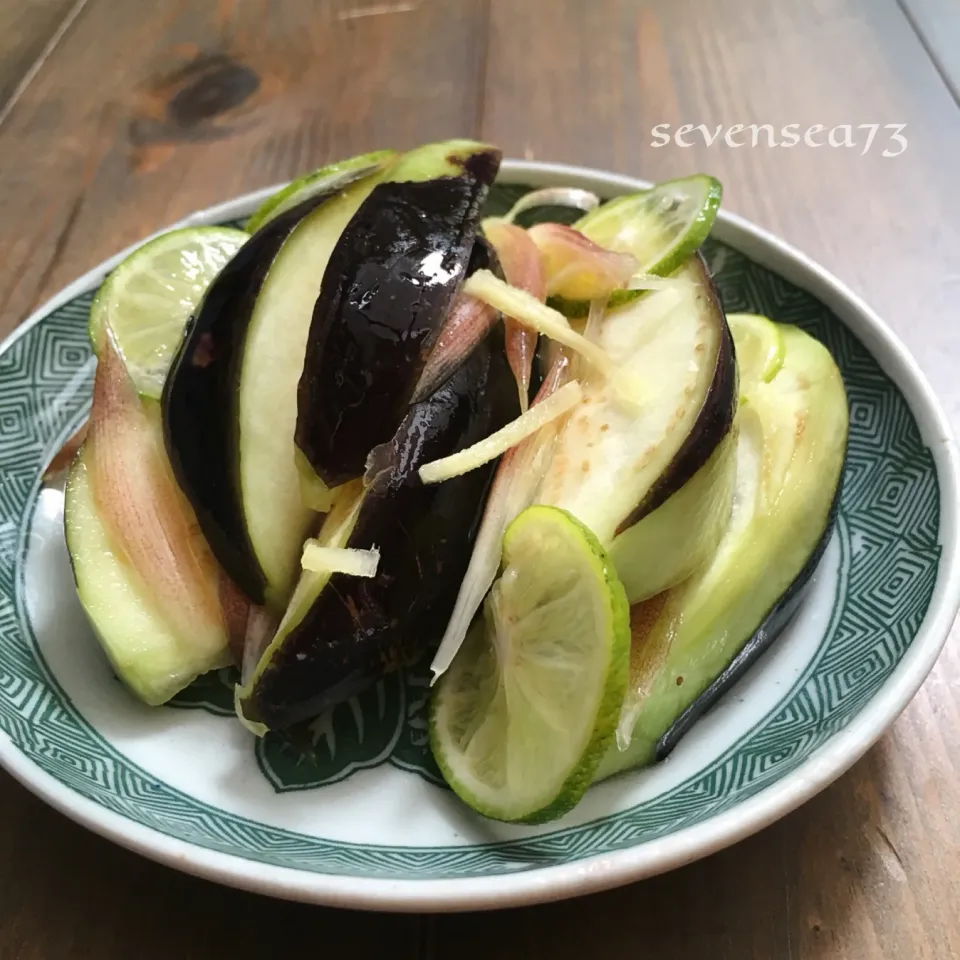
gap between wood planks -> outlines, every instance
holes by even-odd
[[[42,67],[63,39],[87,4],[89,0],[76,0],[67,12],[59,26],[53,33],[34,62],[28,68],[20,81],[13,90],[7,102],[0,107],[0,130],[13,109]]]
[[[960,108],[960,80],[956,80],[951,74],[940,53],[921,26],[919,21],[909,4],[909,0],[896,0],[897,5],[912,31],[923,48],[941,80],[951,95],[956,105]],[[960,18],[960,9],[956,15]]]
[[[375,16],[411,12],[415,11],[420,5],[420,0],[411,0],[407,2],[380,3],[365,7],[356,7],[338,12],[337,19],[343,21]]]

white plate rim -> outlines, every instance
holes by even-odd
[[[77,794],[23,755],[6,735],[0,732],[0,764],[21,784],[67,817],[125,848],[183,872],[242,889],[281,898],[340,907],[405,912],[435,912],[496,909],[553,901],[598,892],[666,872],[718,851],[756,833],[806,802],[848,770],[884,733],[913,698],[937,660],[960,607],[960,545],[957,504],[960,499],[960,454],[949,419],[908,349],[865,302],[820,265],[778,237],[732,213],[721,211],[714,235],[823,301],[858,338],[905,397],[935,462],[940,490],[940,539],[942,548],[937,579],[926,615],[909,649],[885,684],[847,727],[836,733],[791,773],[729,810],[692,827],[646,843],[569,863],[490,877],[412,880],[321,874],[259,863],[200,847],[137,824]],[[606,194],[643,189],[647,180],[570,165],[506,159],[501,167],[500,182],[577,183]],[[55,308],[97,285],[103,277],[149,236],[99,264],[44,303],[0,344],[1,354]],[[201,210],[162,230],[243,217],[278,188],[271,186]]]

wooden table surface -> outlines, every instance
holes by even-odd
[[[0,333],[7,333],[52,293],[111,253],[191,211],[296,174],[337,156],[457,135],[490,138],[509,154],[592,165],[656,179],[706,169],[724,180],[726,206],[794,242],[867,298],[907,343],[960,426],[960,188],[960,13],[955,0],[394,0],[151,0],[0,0]],[[270,901],[186,877],[127,853],[71,824],[0,773],[0,959],[251,958],[347,941],[352,956],[491,958],[627,956],[764,960],[830,958],[948,958],[960,956],[960,659],[956,630],[932,676],[890,733],[854,769],[812,802],[749,841],[670,875],[573,902],[501,913],[432,918],[362,915]],[[853,125],[858,147],[732,147],[725,144],[654,147],[651,128],[659,123],[692,124]],[[905,124],[906,150],[891,145],[884,124]],[[881,124],[876,143],[864,154],[862,124]]]

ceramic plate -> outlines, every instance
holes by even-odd
[[[763,827],[815,794],[857,760],[905,707],[935,662],[958,607],[957,516],[957,451],[948,423],[909,355],[871,311],[824,271],[776,239],[729,215],[723,214],[705,251],[727,310],[760,312],[801,326],[826,343],[842,368],[851,407],[849,450],[836,529],[801,612],[763,660],[660,766],[601,783],[563,820],[536,829],[495,824],[473,814],[444,786],[430,757],[426,735],[427,665],[393,677],[315,724],[316,762],[307,762],[267,741],[255,742],[231,716],[230,692],[219,676],[206,677],[164,709],[143,708],[115,680],[87,625],[74,589],[62,532],[62,493],[39,485],[45,463],[86,417],[94,369],[84,325],[94,289],[119,256],[72,284],[25,323],[0,351],[0,761],[24,784],[73,819],[130,848],[179,869],[263,893],[329,904],[399,910],[477,909],[555,899],[602,889],[667,870],[710,853]],[[513,161],[503,165],[503,182],[578,184],[608,197],[644,186],[636,180],[571,168]],[[252,212],[265,191],[195,215],[190,223],[229,222]]]

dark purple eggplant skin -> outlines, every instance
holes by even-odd
[[[641,520],[660,506],[696,474],[731,429],[737,408],[739,383],[734,345],[717,292],[708,268],[702,256],[698,253],[694,256],[710,300],[710,306],[722,328],[713,376],[694,426],[669,464],[634,510],[617,528],[618,534]]]
[[[690,730],[747,672],[762,656],[790,623],[806,596],[813,576],[822,558],[833,532],[842,492],[842,477],[834,496],[824,530],[813,551],[796,577],[787,589],[769,610],[752,636],[710,685],[685,709],[657,742],[655,749],[656,761],[664,760]]]
[[[262,672],[243,707],[246,716],[276,730],[285,730],[362,691],[391,671],[416,660],[441,637],[467,567],[496,462],[439,484],[425,486],[419,481],[419,466],[471,445],[520,414],[515,385],[504,353],[502,325],[498,323],[458,369],[427,399],[412,406],[386,449],[377,450],[376,461],[387,465],[373,478],[347,546],[359,548],[379,547],[381,562],[376,577],[369,579],[334,574],[300,623],[293,629]]]
[[[352,183],[371,173],[376,167],[355,169],[331,182],[329,188],[313,196],[270,221],[252,236],[217,275],[187,326],[165,382],[161,402],[165,447],[177,481],[194,509],[201,528],[218,562],[250,600],[262,604],[266,580],[251,546],[244,523],[236,460],[237,438],[237,380],[245,333],[258,295],[268,271],[285,240],[303,218]]]
[[[389,440],[406,413],[424,363],[464,279],[476,235],[480,212],[499,166],[499,152],[491,151],[472,155],[460,174],[419,182],[389,182],[378,185],[357,212],[333,250],[315,307],[298,394],[297,444],[320,478],[329,486],[337,486],[362,475],[369,450]]]

